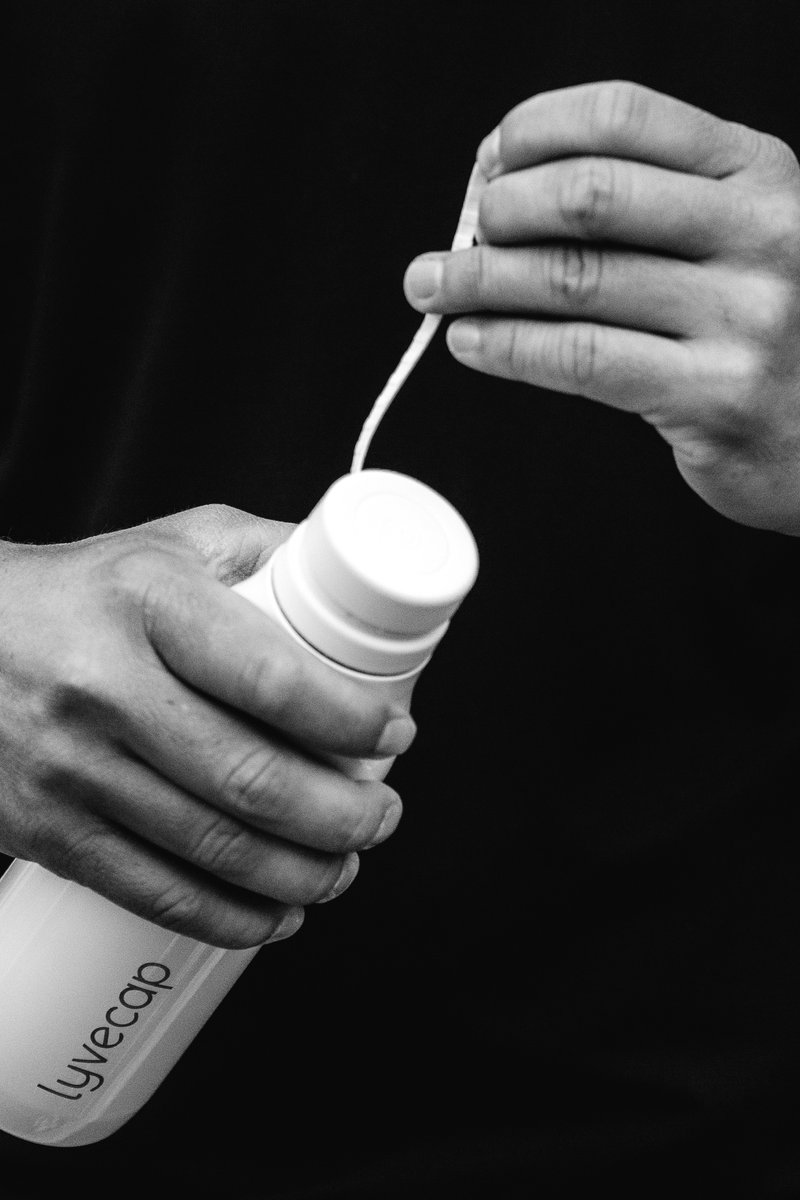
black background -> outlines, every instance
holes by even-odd
[[[440,334],[379,430],[367,463],[405,471],[443,492],[470,522],[481,551],[481,577],[416,691],[419,740],[391,774],[407,805],[398,834],[365,858],[355,887],[336,904],[311,911],[299,937],[263,951],[149,1104],[111,1140],[73,1151],[41,1148],[0,1135],[2,1196],[40,1199],[70,1184],[87,1197],[165,1194],[254,1197],[582,1197],[609,1186],[618,1195],[800,1196],[797,1139],[798,1015],[796,543],[732,525],[706,508],[679,480],[666,445],[641,421],[584,400],[478,376],[452,361]],[[795,36],[790,3],[473,3],[156,0],[20,3],[4,8],[3,83],[9,187],[1,237],[11,305],[2,360],[1,532],[14,540],[62,541],[216,500],[283,520],[300,520],[334,477],[346,472],[362,419],[419,322],[402,297],[402,271],[415,254],[449,244],[476,146],[508,108],[539,90],[613,77],[638,81],[800,145]]]

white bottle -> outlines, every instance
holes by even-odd
[[[145,1104],[259,949],[225,950],[168,931],[131,914],[88,889],[54,875],[38,865],[16,860],[0,879],[0,1129],[33,1142],[55,1146],[76,1146],[98,1141],[118,1129]],[[338,480],[263,569],[236,587],[309,650],[336,668],[408,706],[416,679],[477,575],[477,550],[468,526],[448,502],[425,485],[395,472],[373,470],[351,473]],[[354,777],[383,777],[393,760],[339,760],[339,765]]]

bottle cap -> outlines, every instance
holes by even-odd
[[[274,556],[273,575],[276,599],[288,621],[302,637],[324,655],[354,669],[379,674],[396,674],[422,666],[445,631],[450,618],[474,583],[478,568],[478,550],[468,526],[451,504],[431,488],[407,476],[391,471],[373,469],[350,473],[337,480]]]

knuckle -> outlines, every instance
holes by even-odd
[[[99,824],[89,829],[85,827],[61,839],[56,853],[57,859],[57,871],[61,875],[102,892],[109,880],[113,836],[112,830]]]
[[[748,286],[743,308],[745,325],[749,332],[759,343],[771,346],[778,346],[783,342],[789,329],[796,323],[798,304],[797,289],[789,281],[774,278],[760,279],[751,275],[748,280]]]
[[[648,93],[643,87],[626,80],[611,80],[588,87],[585,98],[587,123],[591,136],[600,140],[614,142],[635,137],[641,133],[647,121],[649,106]]]
[[[470,258],[471,272],[471,293],[478,299],[493,296],[495,289],[496,276],[495,267],[495,257],[490,247],[485,245],[475,247]]]
[[[228,504],[215,502],[205,504],[180,511],[148,523],[141,531],[147,535],[146,549],[160,549],[167,552],[173,560],[176,552],[192,551],[194,558],[198,551],[205,562],[212,561],[215,557],[221,538],[238,533],[253,521],[252,516]]]
[[[188,535],[189,543],[193,550],[199,550],[202,558],[218,578],[226,582],[235,582],[242,577],[242,561],[253,557],[253,547],[251,540],[253,516],[227,504],[212,502],[191,510],[184,515],[184,534]]]
[[[509,323],[505,351],[505,356],[509,373],[513,379],[526,380],[530,374],[531,366],[531,352],[523,333],[523,323],[519,321],[513,321]]]
[[[204,917],[205,903],[201,890],[184,882],[175,882],[152,898],[149,905],[150,919],[164,928],[183,933],[201,933],[205,927]]]
[[[755,407],[753,401],[760,388],[763,375],[763,365],[762,356],[753,349],[738,347],[729,351],[722,373],[723,384],[734,408],[741,415],[742,419],[751,420],[756,416]]]
[[[617,205],[617,173],[612,160],[597,157],[583,159],[572,165],[565,165],[560,168],[556,200],[560,217],[566,228],[580,236],[591,236],[602,230],[603,224]]]
[[[58,719],[70,719],[83,716],[104,706],[107,698],[108,683],[106,670],[99,656],[89,646],[75,645],[62,653],[49,693],[49,712]]]
[[[600,291],[602,279],[602,255],[578,243],[567,243],[555,247],[547,254],[546,261],[547,282],[551,295],[555,300],[570,303],[586,304],[595,298]]]
[[[85,743],[79,741],[69,723],[62,721],[58,710],[62,703],[57,688],[30,698],[25,705],[23,717],[10,739],[8,735],[11,731],[5,730],[2,738],[3,764],[6,771],[12,770],[22,792],[41,801],[56,793],[73,793],[75,782],[85,777],[90,765],[85,754],[81,752]],[[66,705],[72,713],[71,705]]]
[[[196,599],[191,587],[187,587],[182,573],[176,571],[159,555],[145,555],[140,553],[126,556],[124,572],[127,576],[128,592],[137,606],[142,628],[147,639],[152,643],[157,643],[164,632],[178,624],[190,627],[195,618]]]
[[[760,199],[759,207],[762,241],[778,263],[783,265],[792,264],[796,269],[800,261],[800,188],[773,193]]]
[[[711,369],[713,373],[713,382],[708,390],[713,398],[709,415],[712,422],[724,437],[746,440],[762,421],[762,413],[755,401],[760,392],[764,369],[761,356],[753,349],[742,345],[728,345],[723,353],[715,355]]]
[[[759,239],[759,224],[761,220],[756,194],[751,190],[727,182],[723,192],[718,192],[720,199],[720,224],[725,228],[739,231],[740,235],[750,241]],[[702,201],[698,198],[696,211],[698,218],[702,219],[703,213]]]
[[[246,751],[228,767],[221,784],[222,794],[234,810],[249,813],[262,807],[267,799],[271,809],[285,792],[285,774],[280,753],[270,746],[262,745]]]
[[[559,371],[563,378],[572,384],[580,391],[591,388],[598,382],[603,370],[605,337],[603,327],[596,324],[574,323],[560,327],[556,335],[556,360]]]
[[[252,654],[240,678],[242,700],[247,707],[267,713],[271,721],[280,724],[291,719],[291,714],[296,707],[298,696],[305,688],[306,668],[292,648],[276,641],[270,648],[268,653]]]
[[[233,882],[238,882],[248,877],[253,863],[253,838],[247,829],[222,815],[216,815],[211,822],[200,834],[191,849],[191,858],[207,872]]]
[[[211,502],[196,507],[190,510],[190,515],[199,520],[205,525],[209,525],[221,529],[236,527],[241,523],[242,515],[240,510],[229,504],[217,502]]]
[[[502,177],[490,182],[483,190],[479,203],[479,226],[481,230],[490,240],[502,237],[508,220],[508,205],[505,195],[507,189],[505,181]]]
[[[65,797],[72,797],[80,780],[78,766],[70,739],[55,731],[44,731],[37,740],[36,754],[31,757],[28,766],[28,778],[40,797],[50,797],[58,795]]]

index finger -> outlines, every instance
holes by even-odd
[[[165,578],[152,577],[147,598],[147,634],[160,659],[186,683],[265,723],[314,751],[352,756],[390,757],[405,751],[413,739],[416,725],[400,704],[374,695],[302,649],[272,620],[247,599],[198,570],[187,577],[173,570]]]
[[[554,159],[585,154],[599,154],[632,159],[719,179],[725,178],[747,167],[757,155],[760,135],[746,126],[726,121],[690,104],[641,85],[623,79],[576,86],[538,94],[511,110],[480,146],[477,160],[488,177]]]

